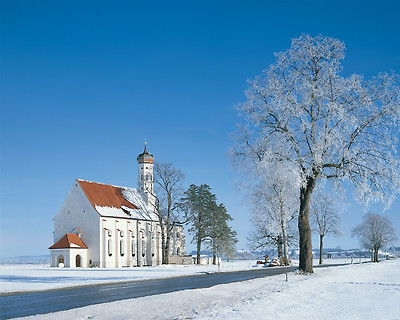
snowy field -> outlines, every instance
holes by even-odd
[[[63,319],[67,320],[88,319],[234,319],[356,319],[400,319],[400,259],[378,263],[358,264],[329,268],[315,269],[315,275],[303,275],[295,273],[290,273],[287,283],[284,275],[275,276],[236,283],[220,285],[205,289],[197,289],[102,304],[44,315],[31,316],[23,319]]]
[[[0,265],[0,293],[4,293],[47,290],[69,287],[114,282],[160,278],[182,276],[210,272],[217,272],[219,267],[210,265],[205,266],[189,265],[191,266],[173,265],[166,265],[153,267],[117,268],[110,269],[96,268],[51,268],[47,265],[21,264],[13,265]],[[261,265],[255,266],[255,260],[239,260],[228,262],[224,261],[219,269],[223,272],[251,269]],[[323,263],[351,263],[350,259],[328,259]],[[356,263],[361,261],[357,259],[352,262]],[[315,259],[314,266],[318,263]],[[364,262],[370,259],[363,259]]]

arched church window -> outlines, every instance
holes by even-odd
[[[132,240],[131,243],[131,253],[132,257],[135,257],[136,251],[136,244],[135,240]]]
[[[110,238],[108,241],[108,255],[111,256],[112,256],[112,241]]]
[[[122,240],[120,240],[120,255],[123,256],[124,256],[124,241]]]
[[[142,240],[142,256],[144,256],[146,251],[146,243],[144,237]]]

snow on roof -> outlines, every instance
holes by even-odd
[[[142,197],[136,189],[110,185],[87,181],[78,179],[79,184],[93,207],[101,216],[108,217],[129,218],[143,220],[151,220],[158,221],[157,217],[154,213],[150,213]]]
[[[129,202],[137,204],[140,208],[144,208],[146,209],[136,213],[138,213],[142,215],[147,220],[156,220],[157,222],[158,218],[157,215],[152,212],[149,212],[147,209],[147,206],[139,192],[135,189],[131,188],[123,188],[122,192],[126,200],[130,201]],[[137,211],[128,208],[124,208],[122,209],[127,209],[133,214]]]
[[[87,249],[87,247],[79,237],[77,234],[71,233],[66,233],[62,238],[49,248],[49,249],[53,249],[72,248],[78,248]]]

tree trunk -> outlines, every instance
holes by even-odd
[[[316,183],[316,178],[308,177],[306,186],[300,189],[300,210],[298,219],[299,239],[300,254],[299,259],[299,269],[304,272],[309,273],[313,273],[313,266],[312,243],[311,230],[309,222],[309,216],[311,197],[315,187]]]
[[[288,250],[288,243],[286,227],[286,223],[284,219],[282,219],[282,226],[283,244],[283,249],[284,265],[287,266],[289,265]]]
[[[378,250],[380,249],[376,248],[374,250],[374,258],[373,262],[379,262],[378,255]]]
[[[320,236],[320,251],[319,264],[321,265],[323,262],[323,237],[325,236],[321,235]]]
[[[160,221],[161,235],[161,239],[162,257],[162,264],[167,264],[166,259],[165,253],[166,241],[165,230],[163,225]]]
[[[170,248],[170,231],[167,231],[167,235],[165,245],[165,254],[164,252],[165,258],[165,264],[169,264]]]
[[[217,252],[216,248],[215,243],[214,245],[215,239],[213,239],[213,265],[216,265],[216,256],[217,258],[216,250]]]
[[[218,272],[220,272],[220,265],[219,252],[217,248],[217,255],[216,255],[218,259]]]
[[[278,234],[277,249],[278,253],[278,257],[280,260],[283,255],[282,241],[282,237],[280,233]]]
[[[197,249],[196,256],[197,264],[200,265],[200,259],[201,243],[201,237],[198,236],[197,240],[196,249]]]
[[[162,264],[167,264],[166,260],[165,251],[165,238],[166,237],[162,236]]]

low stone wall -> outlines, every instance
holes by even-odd
[[[172,264],[189,265],[194,263],[193,257],[190,255],[188,256],[170,256],[169,259],[169,263]]]
[[[213,263],[213,258],[211,257],[200,257],[200,265],[212,265]],[[218,263],[221,264],[221,258],[217,258],[216,263],[218,266]],[[197,260],[196,257],[193,257],[193,261],[195,262],[192,262],[196,264]]]

